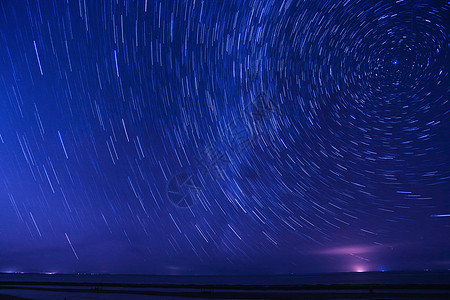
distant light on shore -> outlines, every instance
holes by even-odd
[[[364,266],[359,265],[354,267],[354,272],[362,273],[363,272],[367,272],[368,270],[368,268]]]

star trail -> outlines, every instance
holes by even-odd
[[[450,134],[449,119],[450,3],[445,1],[235,0],[213,1],[189,0],[100,0],[8,0],[0,2],[0,272],[85,272],[167,274],[276,274],[393,269],[450,269]]]

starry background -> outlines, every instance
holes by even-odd
[[[449,117],[450,5],[447,1],[228,0],[224,1],[178,0],[164,1],[88,0],[4,0],[0,2],[0,272],[86,272],[166,274],[278,274],[347,271],[434,269],[450,269],[450,134]]]

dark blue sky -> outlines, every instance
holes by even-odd
[[[176,0],[172,1],[8,0],[0,2],[0,272],[89,272],[167,274],[265,274],[450,268],[450,202],[449,3],[445,1],[257,1],[226,1]]]

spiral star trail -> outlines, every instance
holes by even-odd
[[[394,269],[450,269],[449,243],[450,183],[449,70],[450,52],[450,3],[445,1],[337,1],[252,0],[90,1],[9,0],[0,2],[0,272],[85,272],[167,274],[275,274]]]

